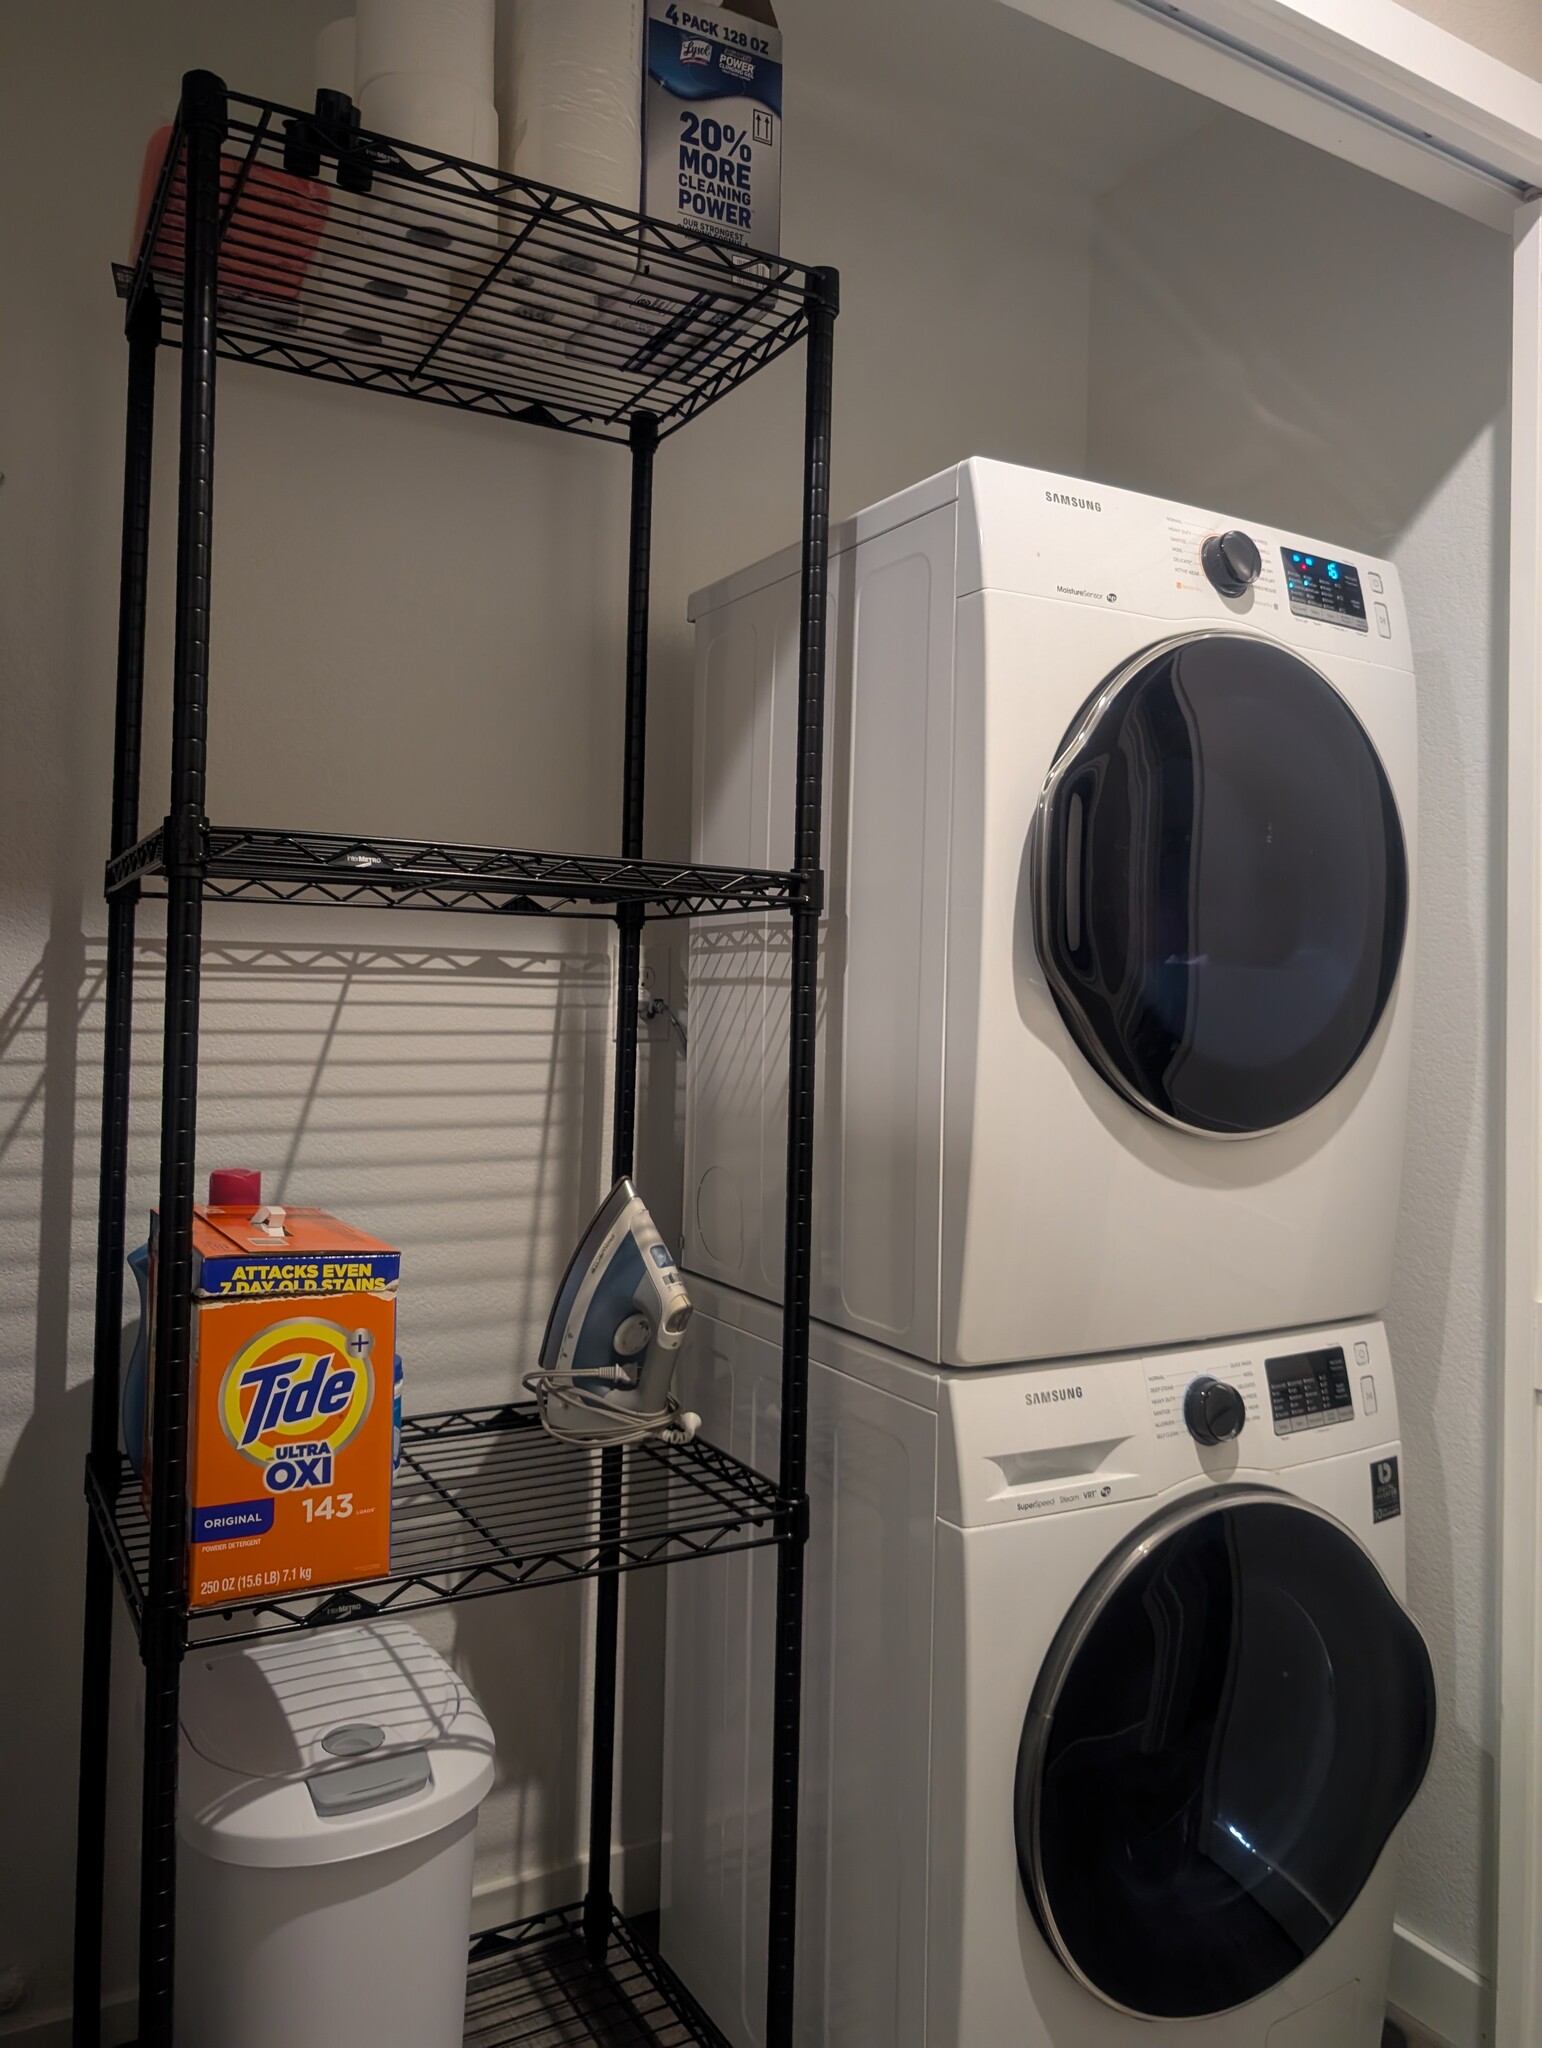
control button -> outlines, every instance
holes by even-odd
[[[1202,1445],[1213,1446],[1239,1437],[1246,1419],[1246,1410],[1243,1395],[1234,1386],[1210,1376],[1200,1376],[1189,1385],[1184,1398],[1184,1419],[1192,1435]]]
[[[1381,602],[1377,602],[1374,607],[1378,631],[1382,637],[1391,638],[1390,616],[1387,606]]]
[[[1383,581],[1380,575],[1376,572],[1368,572],[1368,580],[1371,590],[1377,594],[1381,594],[1384,588]]]
[[[1372,1374],[1364,1374],[1361,1379],[1362,1410],[1366,1416],[1375,1416],[1378,1407],[1375,1382]]]
[[[1240,597],[1260,577],[1262,560],[1258,547],[1249,535],[1239,530],[1230,531],[1206,538],[1202,545],[1201,558],[1205,574],[1214,587],[1224,596]]]
[[[1365,1366],[1370,1362],[1369,1344],[1364,1340],[1357,1340],[1354,1347],[1355,1360],[1358,1365]]]

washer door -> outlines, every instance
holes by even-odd
[[[1437,1713],[1432,1668],[1422,1637],[1366,1551],[1337,1520],[1275,1493],[1236,1488],[1190,1500],[1143,1527],[1085,1588],[1058,1635],[1037,1682],[1021,1738],[1016,1779],[1016,1839],[1022,1883],[1041,1930],[1070,1972],[1109,2005],[1147,2019],[1193,2018],[1225,2012],[1268,1991],[1314,1952],[1353,1905],[1424,1776]]]
[[[1101,690],[1068,736],[1041,797],[1032,852],[1035,941],[1058,1009],[1087,1058],[1138,1108],[1183,1128],[1219,1136],[1253,1135],[1285,1124],[1318,1104],[1349,1072],[1369,1041],[1392,993],[1404,942],[1408,899],[1407,855],[1395,800],[1377,751],[1344,699],[1320,673],[1290,651],[1257,636],[1205,633],[1149,649]]]

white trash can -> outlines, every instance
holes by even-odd
[[[494,1748],[488,1723],[454,1672],[408,1625],[387,1619],[188,1655],[182,1677],[177,1956],[177,2039],[189,2048],[408,2048],[462,2048],[476,1811],[493,1782]]]

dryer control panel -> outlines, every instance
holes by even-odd
[[[1287,546],[1281,550],[1291,610],[1295,614],[1364,633],[1369,631],[1364,595],[1359,570],[1354,564]]]

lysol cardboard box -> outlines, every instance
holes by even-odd
[[[382,1576],[389,1570],[393,1371],[398,1252],[318,1209],[207,1207],[195,1209],[192,1350],[189,1393],[188,1598],[192,1608]],[[152,1300],[159,1219],[151,1218]],[[147,1442],[144,1470],[146,1500],[154,1483]]]
[[[737,7],[677,4],[677,0],[649,0],[645,62],[643,213],[740,246],[778,254],[780,232],[782,97],[782,39],[769,0],[741,0]]]

